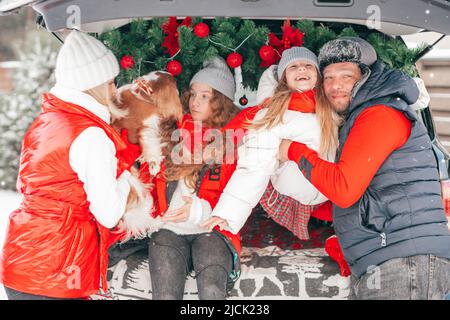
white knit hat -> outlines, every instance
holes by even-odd
[[[56,80],[56,84],[68,88],[83,91],[91,89],[107,82],[115,78],[119,73],[119,67],[117,59],[114,55],[103,43],[91,36],[79,31],[74,30],[69,34],[59,52],[57,59],[55,72]]]

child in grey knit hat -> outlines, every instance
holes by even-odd
[[[328,201],[303,175],[298,169],[297,164],[288,161],[280,165],[277,158],[278,149],[282,139],[294,140],[308,145],[313,149],[320,152],[323,157],[331,161],[334,156],[335,146],[330,144],[322,148],[320,121],[315,113],[316,103],[316,87],[320,82],[320,76],[317,56],[307,48],[301,47],[293,47],[284,51],[275,75],[274,68],[269,69],[267,76],[271,78],[277,78],[276,86],[273,92],[268,93],[251,123],[244,140],[244,145],[240,147],[237,168],[227,185],[212,213],[213,218],[205,223],[210,229],[216,225],[227,226],[232,233],[239,232],[254,208],[259,202],[270,182],[274,185],[273,194],[267,194],[270,205],[264,208],[274,220],[291,230],[300,238],[308,238],[306,227],[311,213],[315,205]],[[279,194],[286,195],[304,206],[294,206],[299,210],[291,210],[293,206],[285,205],[277,202]],[[271,92],[270,84],[275,82],[269,79],[266,89]],[[258,92],[259,97],[263,96]]]
[[[236,89],[235,80],[231,71],[223,58],[217,56],[203,63],[203,68],[196,73],[191,79],[189,91],[184,93],[182,99],[183,104],[186,113],[190,115],[194,121],[203,121],[203,126],[215,128],[222,128],[226,123],[222,119],[231,119],[240,109],[233,103],[235,96]]]
[[[234,101],[235,91],[236,91],[234,78],[224,59],[218,56],[217,56],[203,63],[203,68],[194,75],[190,82],[190,86],[194,83],[200,83],[205,84],[216,90],[224,95],[233,101]]]

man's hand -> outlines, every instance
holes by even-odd
[[[186,221],[189,219],[191,206],[193,201],[191,197],[183,196],[183,200],[185,201],[185,205],[178,209],[168,211],[163,215],[162,220],[164,222],[177,222],[177,223]]]
[[[290,140],[283,139],[279,147],[278,158],[280,162],[284,162],[289,160],[288,155],[288,151],[292,141]]]
[[[226,220],[219,217],[213,216],[201,224],[200,223],[200,227],[204,228],[208,230],[208,232],[212,232],[215,226],[219,226],[219,229],[222,230],[227,227],[228,227],[228,223]]]

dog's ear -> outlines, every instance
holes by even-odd
[[[112,98],[111,101],[108,106],[110,112],[112,116],[112,122],[113,122],[119,119],[122,119],[128,116],[129,112],[129,107],[128,109],[129,104],[127,94],[130,91],[126,90],[124,90],[122,86]]]
[[[136,97],[134,93],[130,90],[126,90],[121,93],[121,97],[120,99],[122,103],[121,104],[122,107],[125,108],[129,108],[129,107],[132,103],[136,101],[137,98]]]
[[[164,117],[174,117],[178,120],[180,120],[183,114],[183,110],[179,96],[179,93],[177,88],[176,81],[172,75],[165,73],[160,73],[158,79],[154,81],[153,85],[155,89],[155,97],[157,104],[158,112]]]
[[[143,78],[137,78],[133,83],[129,85],[129,87],[128,91],[136,98],[141,101],[145,102],[154,103],[153,100],[154,99],[153,94],[153,90],[151,82]]]

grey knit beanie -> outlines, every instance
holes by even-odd
[[[224,59],[218,56],[210,60],[204,62],[203,64],[204,68],[197,72],[190,81],[190,85],[193,83],[200,83],[208,85],[232,100],[233,102],[235,99],[235,93],[236,89],[235,84],[235,80],[233,76]]]
[[[279,63],[277,71],[278,79],[282,78],[283,73],[289,64],[295,61],[300,60],[305,60],[310,62],[316,66],[317,70],[319,70],[318,58],[313,52],[308,49],[304,47],[292,47],[284,51],[283,51],[281,59]]]
[[[345,62],[352,62],[364,67],[370,67],[377,59],[377,55],[375,50],[372,45],[363,39],[358,37],[343,37],[327,42],[321,49],[319,55],[319,64],[321,72],[330,64]]]

